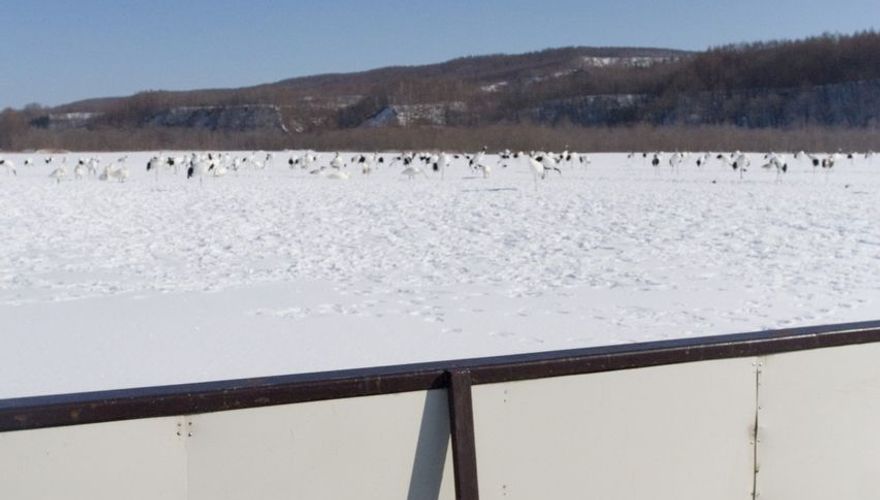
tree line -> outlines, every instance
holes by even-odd
[[[642,95],[648,104],[637,112],[616,113],[616,120],[590,126],[592,137],[607,124],[654,131],[656,125],[670,126],[674,137],[691,128],[704,146],[722,143],[706,139],[717,134],[698,131],[723,130],[732,125],[767,128],[792,127],[792,123],[751,118],[744,122],[737,117],[758,117],[775,107],[784,108],[786,92],[844,83],[880,80],[880,35],[873,30],[847,35],[828,34],[795,41],[776,41],[722,46],[695,53],[632,48],[594,49],[571,47],[511,56],[500,55],[462,58],[436,65],[386,68],[347,75],[319,75],[245,88],[179,92],[145,91],[126,98],[89,100],[52,108],[35,105],[0,111],[0,149],[36,149],[44,147],[75,149],[134,149],[206,146],[217,149],[249,146],[295,147],[301,144],[357,143],[361,147],[384,144],[384,137],[400,137],[424,145],[423,136],[446,140],[448,145],[464,145],[454,130],[440,132],[431,126],[365,132],[360,125],[389,105],[460,102],[466,112],[448,114],[446,128],[466,128],[461,136],[488,137],[503,129],[530,145],[547,130],[565,135],[573,122],[569,117],[544,123],[534,111],[547,103],[607,95]],[[171,129],[146,125],[154,115],[168,109],[191,106],[233,106],[267,104],[278,106],[288,129],[303,133],[268,130],[261,133],[214,130]],[[54,130],[46,127],[49,115],[85,111],[99,113],[86,127],[70,130]],[[682,116],[682,103],[698,100],[696,96],[713,103],[715,118]],[[656,57],[654,64],[613,64],[604,66],[590,65],[588,57],[646,57]],[[815,132],[804,132],[795,142],[806,145]],[[877,120],[860,120],[856,125],[876,127]],[[815,122],[805,121],[796,126],[816,130]],[[678,139],[659,141],[664,145],[682,144]],[[766,137],[784,137],[766,130]],[[657,138],[663,134],[652,132],[646,136]],[[705,113],[705,105],[693,109]],[[791,130],[786,137],[800,134]]]

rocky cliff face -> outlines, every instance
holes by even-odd
[[[371,127],[427,125],[441,126],[450,124],[450,115],[461,114],[467,111],[467,105],[463,102],[454,102],[419,104],[404,105],[402,104],[386,106],[375,115],[364,122],[362,126]]]
[[[880,125],[880,79],[802,88],[740,90],[725,92],[684,93],[676,96],[620,95],[586,96],[545,102],[526,113],[529,118],[540,123],[554,124],[566,121],[580,125],[612,125],[641,122],[659,124],[730,124],[749,127],[778,127],[810,125],[861,127]]]
[[[86,127],[94,120],[100,117],[102,113],[80,112],[75,112],[71,113],[55,113],[46,115],[34,120],[33,125],[40,127],[58,131]]]
[[[656,106],[649,113],[649,119],[656,123],[686,123],[691,124],[714,123],[725,123],[751,127],[778,127],[808,125],[823,125],[857,127],[874,126],[880,123],[880,80],[874,80],[801,88],[771,89],[761,89],[720,93],[706,93],[681,95],[671,107]]]
[[[510,116],[500,116],[500,120],[520,120],[553,125],[564,123],[586,126],[612,126],[638,123],[699,125],[706,124],[727,124],[754,128],[814,125],[856,127],[880,127],[880,79],[809,87],[756,89],[719,92],[682,93],[674,95],[625,94],[590,95],[544,101],[534,108],[513,110]],[[307,129],[327,129],[336,126],[338,113],[358,104],[337,103],[326,109],[318,106],[299,117],[295,109],[285,109],[288,119],[285,123],[281,107],[273,105],[252,105],[176,107],[155,112],[141,119],[141,127],[176,127],[228,132],[266,131],[301,132]],[[389,104],[370,114],[354,115],[347,126],[379,127],[446,126],[483,122],[487,119],[462,101],[414,104]],[[101,113],[80,112],[47,115],[34,121],[33,125],[54,130],[89,127],[102,117]]]
[[[574,124],[591,126],[600,125],[615,125],[635,122],[649,100],[646,95],[619,94],[615,95],[595,95],[566,99],[547,101],[525,114],[534,122],[556,124],[566,121]]]
[[[273,129],[286,131],[279,106],[268,105],[239,105],[237,106],[181,107],[168,109],[152,116],[145,121],[144,125],[149,126],[198,128],[216,131],[224,131],[235,132]]]

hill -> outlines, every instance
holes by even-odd
[[[569,47],[515,55],[495,55],[464,57],[432,65],[387,67],[356,73],[314,75],[237,89],[207,89],[177,92],[149,91],[125,97],[88,99],[56,107],[5,111],[0,118],[0,147],[21,147],[23,136],[27,147],[59,147],[68,145],[66,137],[89,138],[100,145],[100,136],[118,143],[122,136],[134,146],[162,144],[163,138],[201,142],[210,135],[217,145],[250,134],[272,137],[273,145],[296,145],[302,138],[335,131],[436,127],[450,128],[504,126],[728,126],[752,128],[835,127],[874,128],[880,123],[880,35],[872,31],[845,36],[827,35],[800,40],[763,42],[719,47],[700,52],[652,48],[612,47]]]

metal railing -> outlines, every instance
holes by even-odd
[[[0,432],[168,416],[197,414],[325,400],[446,388],[448,392],[452,450],[457,498],[477,499],[477,478],[471,386],[478,385],[659,366],[700,361],[757,356],[822,348],[880,342],[880,321],[872,321],[780,330],[537,353],[360,369],[190,384],[0,400]]]

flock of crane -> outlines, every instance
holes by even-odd
[[[539,179],[544,179],[551,173],[562,175],[564,170],[577,166],[587,167],[591,162],[588,155],[566,151],[560,153],[546,152],[514,152],[506,150],[494,155],[488,155],[485,147],[476,153],[421,152],[344,154],[337,151],[328,162],[312,150],[289,156],[283,160],[290,169],[298,169],[330,179],[347,180],[356,172],[367,176],[380,168],[401,168],[400,175],[409,179],[420,177],[428,178],[429,171],[443,178],[453,165],[465,166],[478,176],[485,178],[490,177],[494,169],[523,166],[531,171],[536,190]],[[184,170],[187,179],[198,178],[201,184],[203,177],[218,177],[247,168],[261,170],[275,164],[275,153],[255,152],[243,156],[230,153],[193,153],[175,156],[157,155],[148,160],[145,171],[155,173],[157,181],[161,171],[177,175]],[[68,156],[55,157],[49,156],[42,160],[45,165],[54,168],[48,176],[58,183],[71,178],[78,180],[91,177],[104,181],[125,182],[130,176],[127,155],[110,162],[95,157],[79,158],[68,163]],[[676,173],[683,165],[692,164],[701,168],[715,162],[731,169],[742,177],[752,164],[747,154],[736,151],[731,153],[640,152],[627,155],[628,160],[642,159],[659,171],[659,167],[667,165]],[[795,154],[771,153],[764,154],[760,167],[766,170],[774,170],[778,179],[788,171],[790,162],[806,161],[815,168],[829,171],[844,159],[854,160],[858,154],[869,160],[874,153],[835,153],[818,155],[801,151]],[[10,175],[17,175],[16,165],[12,160],[0,157],[0,168]],[[24,162],[25,168],[37,165],[33,158],[26,158]]]
[[[485,148],[475,154],[442,152],[436,153],[420,153],[410,152],[394,154],[383,154],[377,153],[346,155],[337,151],[329,161],[321,161],[321,157],[313,150],[287,157],[286,164],[292,170],[300,169],[312,174],[332,179],[347,180],[355,171],[367,176],[380,168],[401,168],[401,175],[410,179],[418,177],[428,177],[427,172],[434,172],[444,177],[448,169],[458,162],[464,162],[469,169],[484,178],[488,178],[495,168],[506,168],[518,161],[525,162],[533,173],[535,181],[545,178],[550,171],[561,174],[564,168],[577,164],[586,165],[590,163],[588,156],[565,151],[561,153],[532,152],[528,153],[504,151],[493,161]],[[185,170],[187,179],[198,178],[201,183],[204,177],[222,177],[231,171],[236,172],[244,168],[261,170],[275,163],[275,154],[259,152],[242,156],[229,153],[193,153],[176,156],[159,155],[151,157],[146,164],[146,171],[154,173],[158,180],[161,171],[177,175]],[[110,162],[96,157],[83,157],[69,163],[67,156],[56,157],[50,156],[43,160],[46,166],[54,167],[48,177],[59,183],[68,179],[80,180],[90,176],[100,180],[124,182],[130,177],[127,155]],[[0,158],[0,168],[4,168],[8,174],[16,175],[17,171],[12,160]],[[32,167],[37,163],[31,158],[24,161],[26,167]]]
[[[789,161],[801,162],[805,160],[813,167],[814,171],[821,169],[828,172],[844,159],[854,161],[859,155],[869,161],[875,153],[871,151],[864,153],[849,153],[837,152],[830,154],[816,154],[800,151],[793,154],[770,152],[763,155],[760,167],[765,170],[775,170],[777,180],[789,170]],[[751,165],[751,161],[747,155],[739,151],[729,153],[719,153],[715,155],[707,152],[697,155],[694,164],[698,167],[708,166],[713,159],[739,173],[741,180]],[[683,152],[667,153],[655,152],[657,153],[631,153],[626,157],[631,160],[641,155],[642,159],[647,159],[654,168],[659,167],[666,163],[674,171],[678,171],[681,165],[687,163],[692,154]]]
[[[129,178],[129,171],[125,163],[127,156],[120,157],[116,163],[104,164],[97,158],[79,158],[69,170],[66,155],[56,162],[55,157],[49,156],[42,161],[47,167],[55,167],[48,176],[58,183],[67,178],[72,174],[75,179],[82,179],[88,175],[104,181],[113,180],[123,182]],[[7,175],[17,175],[16,164],[11,160],[0,157],[0,168],[6,171]],[[36,163],[34,159],[28,158],[23,161],[26,168],[34,167]]]

